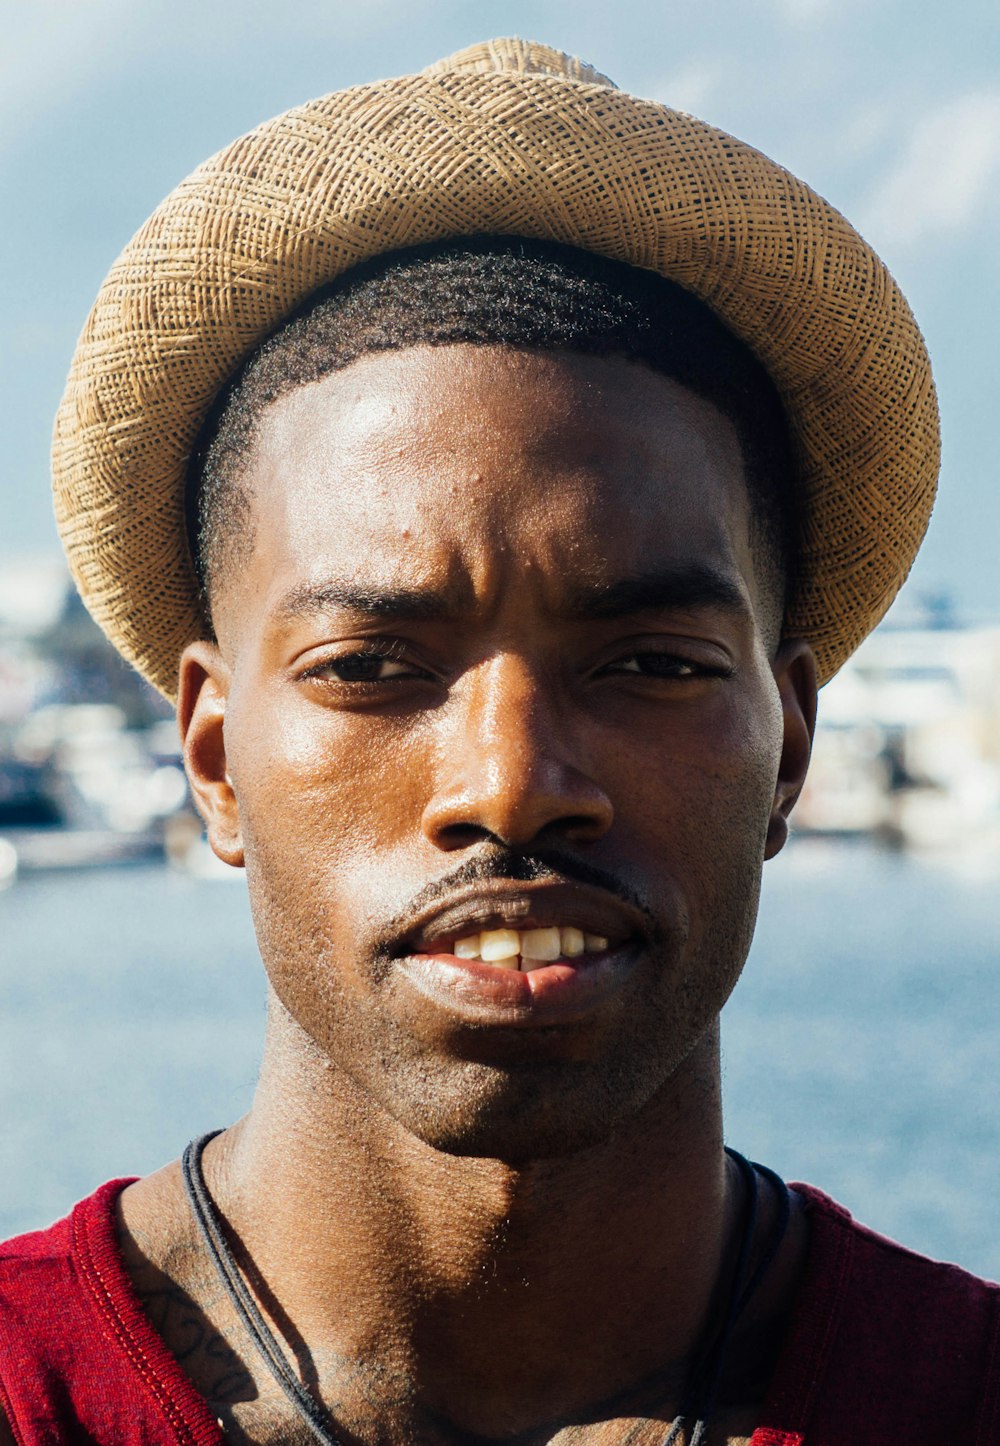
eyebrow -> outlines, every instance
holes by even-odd
[[[614,619],[644,612],[691,611],[714,609],[745,615],[749,612],[748,599],[731,575],[704,564],[690,563],[668,567],[581,589],[574,594],[568,610],[571,616],[583,619]]]
[[[605,583],[589,585],[574,591],[560,614],[572,620],[611,620],[647,612],[688,612],[714,608],[745,616],[749,610],[747,599],[734,579],[726,573],[701,563],[670,566]],[[475,604],[469,591],[380,587],[370,583],[329,581],[317,584],[305,584],[287,593],[275,610],[278,621],[287,621],[341,611],[365,618],[410,621],[432,621],[452,618]]]
[[[300,586],[285,595],[275,611],[279,620],[291,620],[338,611],[374,618],[395,618],[403,620],[433,620],[454,614],[457,600],[437,591],[424,589],[384,588],[370,584],[327,581],[320,584]]]

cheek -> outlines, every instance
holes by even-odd
[[[755,921],[767,830],[773,800],[781,747],[781,713],[776,691],[772,699],[764,681],[753,709],[745,699],[723,693],[718,703],[683,721],[675,716],[668,726],[619,742],[617,819],[626,825],[624,843],[629,853],[629,866],[639,871],[655,895],[658,878],[670,880],[683,897],[691,948],[697,956],[733,954],[742,965]],[[627,822],[622,816],[621,799],[632,800]]]
[[[230,772],[240,811],[249,890],[261,952],[270,973],[298,961],[304,968],[319,957],[337,965],[337,979],[350,979],[372,912],[392,906],[392,894],[399,889],[401,905],[407,896],[398,881],[405,875],[399,864],[417,829],[432,769],[433,749],[428,737],[383,719],[376,727],[359,727],[357,718],[316,709],[285,709],[279,722],[257,706],[249,727],[234,719]]]
[[[763,844],[780,761],[782,719],[779,695],[767,677],[753,688],[753,695],[726,689],[697,708],[673,710],[649,717],[641,730],[622,725],[613,741],[619,792],[629,794],[651,828],[726,845],[736,833],[741,843]]]
[[[247,844],[279,854],[300,868],[329,872],[348,859],[375,846],[390,849],[420,815],[422,793],[433,752],[432,742],[418,731],[389,719],[373,720],[303,705],[268,710],[258,705],[248,728],[237,713],[232,741],[227,727],[227,754]]]

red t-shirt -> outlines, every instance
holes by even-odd
[[[929,1261],[855,1224],[847,1212],[811,1186],[794,1186],[807,1202],[810,1225],[809,1258],[791,1326],[751,1446],[1000,1446],[1000,1289],[954,1267]],[[125,1180],[106,1184],[57,1225],[0,1246],[0,1400],[20,1446],[54,1446],[86,1440],[106,1446],[157,1446],[184,1442],[218,1446],[223,1439],[217,1422],[146,1318],[127,1278],[117,1246],[114,1205]]]

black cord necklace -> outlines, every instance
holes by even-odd
[[[184,1188],[207,1253],[234,1308],[257,1350],[298,1416],[308,1427],[316,1440],[328,1446],[342,1446],[329,1428],[327,1412],[302,1383],[263,1316],[245,1281],[227,1242],[216,1210],[206,1185],[201,1165],[203,1149],[220,1131],[213,1131],[191,1142],[184,1151],[181,1164]]]
[[[675,1446],[690,1416],[694,1418],[689,1446],[701,1446],[713,1413],[725,1363],[727,1350],[738,1322],[776,1256],[787,1231],[791,1210],[790,1195],[784,1181],[768,1167],[750,1161],[727,1145],[726,1153],[737,1166],[745,1184],[746,1200],[738,1254],[726,1314],[717,1336],[699,1344],[682,1397],[681,1408],[663,1442],[663,1446]],[[759,1176],[765,1176],[774,1186],[778,1199],[778,1214],[774,1226],[755,1268],[751,1271],[752,1254],[759,1212]]]
[[[776,1255],[786,1232],[790,1215],[790,1197],[784,1182],[770,1169],[750,1162],[728,1146],[726,1152],[738,1167],[746,1188],[746,1205],[729,1305],[718,1336],[698,1348],[683,1395],[681,1408],[664,1439],[663,1446],[675,1446],[690,1417],[695,1416],[689,1446],[702,1445],[721,1379],[726,1351],[738,1321]],[[332,1431],[328,1413],[302,1383],[261,1312],[226,1240],[220,1219],[207,1188],[201,1164],[204,1147],[222,1131],[209,1132],[188,1144],[181,1161],[183,1186],[206,1251],[236,1313],[262,1359],[296,1413],[317,1440],[327,1446],[342,1446]],[[750,1270],[759,1209],[759,1174],[767,1177],[775,1187],[779,1202],[778,1220],[755,1270]]]

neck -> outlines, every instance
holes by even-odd
[[[738,1208],[722,1150],[717,1031],[708,1035],[666,1088],[614,1137],[570,1156],[519,1163],[442,1153],[411,1135],[318,1054],[279,1007],[273,1009],[261,1081],[251,1114],[206,1153],[209,1186],[296,1336],[306,1342],[321,1379],[323,1360],[371,1362],[469,1431],[514,1431],[585,1410],[655,1376],[660,1397],[673,1395],[712,1308],[713,1288],[725,1271]]]

